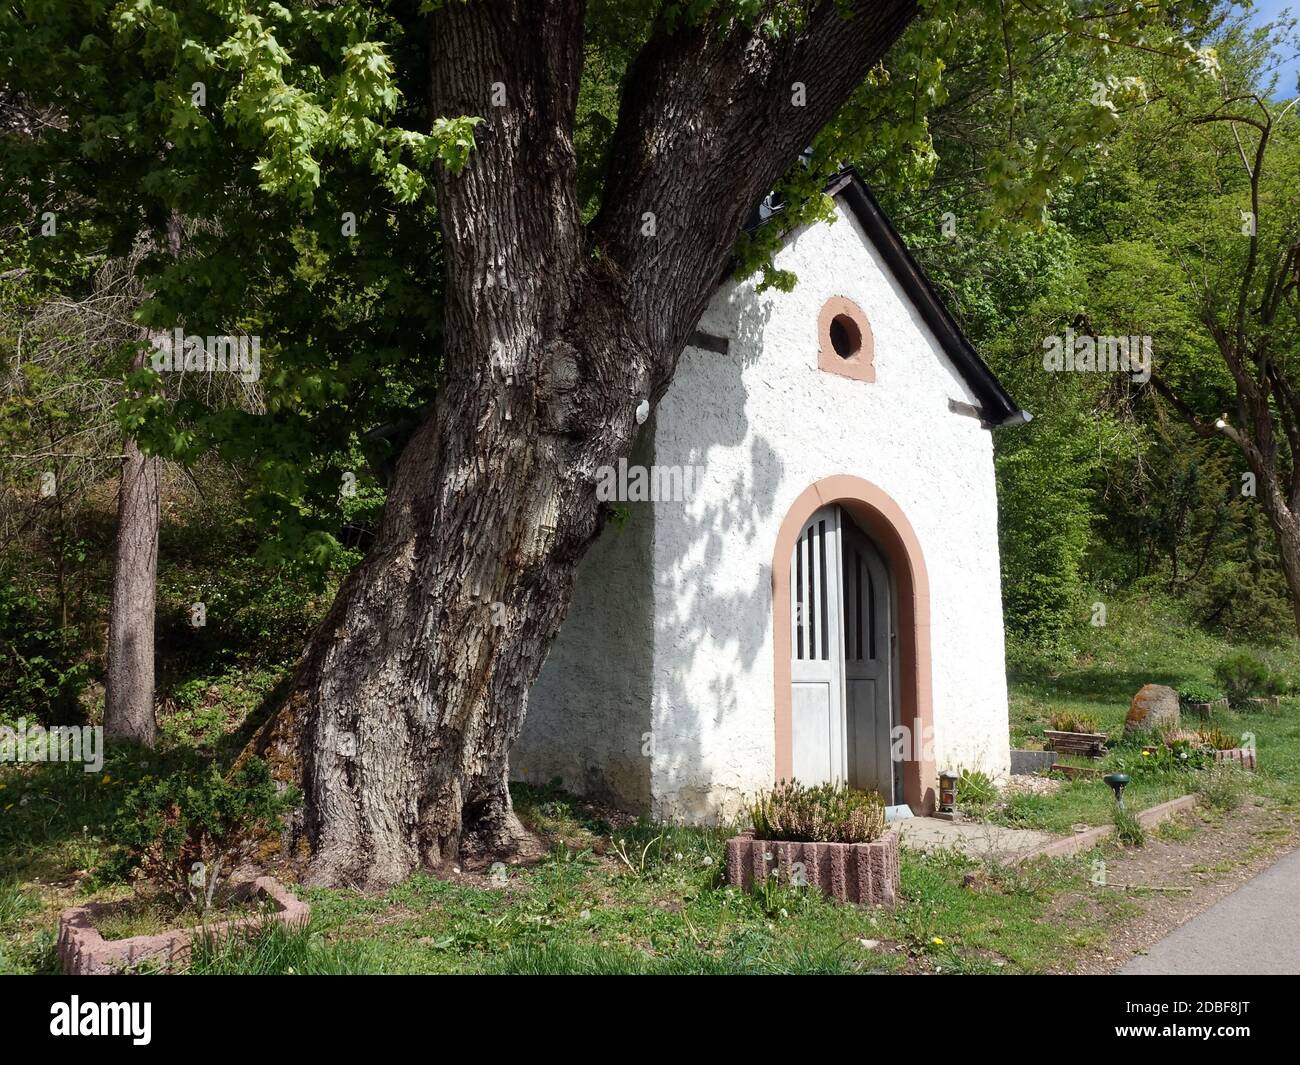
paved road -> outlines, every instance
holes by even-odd
[[[1300,848],[1291,852],[1220,901],[1153,945],[1147,955],[1134,957],[1120,970],[1120,974],[1193,975],[1235,974],[1300,974]]]

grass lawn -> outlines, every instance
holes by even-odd
[[[1225,643],[1185,624],[1176,611],[1160,601],[1132,600],[1111,606],[1107,626],[1085,630],[1086,650],[1068,667],[1035,666],[1014,671],[1010,678],[1010,722],[1013,747],[1038,746],[1052,713],[1067,711],[1092,717],[1106,734],[1120,733],[1133,696],[1146,683],[1166,684],[1176,689],[1187,682],[1213,686],[1213,664],[1234,650],[1249,650],[1300,688],[1300,665],[1294,649],[1263,649]],[[1219,710],[1208,719],[1188,718],[1186,726],[1211,725],[1237,737],[1253,737],[1260,766],[1252,784],[1257,792],[1287,804],[1300,804],[1300,697],[1283,698],[1281,707],[1249,711]],[[1099,781],[1068,781],[1052,796],[1019,795],[996,818],[1012,825],[1065,833],[1075,824],[1102,824],[1110,821],[1114,802],[1110,789]],[[1197,776],[1185,772],[1144,773],[1140,753],[1120,748],[1100,762],[1088,763],[1106,772],[1126,771],[1134,778],[1126,791],[1126,804],[1140,810],[1197,789]]]
[[[532,867],[507,870],[503,881],[469,873],[450,881],[419,874],[378,898],[343,890],[301,889],[313,907],[312,925],[304,932],[273,931],[256,940],[203,944],[194,957],[193,972],[588,973],[1031,973],[1068,968],[1080,949],[1095,945],[1138,911],[1130,897],[1092,887],[1087,856],[1009,870],[948,853],[903,855],[903,904],[895,913],[838,906],[806,890],[785,886],[749,895],[720,883],[726,830],[605,822],[596,810],[550,788],[520,787],[516,799],[521,815],[553,844],[548,859]],[[79,901],[122,897],[124,885],[98,881],[92,872],[109,854],[105,830],[122,789],[142,776],[167,772],[166,756],[112,756],[102,775],[59,766],[0,766],[0,972],[55,972],[54,940],[58,910]],[[1018,746],[1039,734],[1053,709],[1091,713],[1108,730],[1119,729],[1133,693],[1144,683],[1210,682],[1214,661],[1232,649],[1143,606],[1111,606],[1111,626],[1088,634],[1093,647],[1069,668],[1034,668],[1011,676],[1012,736]],[[1228,731],[1254,733],[1261,763],[1249,786],[1275,806],[1300,807],[1300,706],[1291,698],[1279,710],[1218,714],[1212,723]],[[1051,796],[1019,796],[996,815],[1012,823],[1066,832],[1075,824],[1108,822],[1113,800],[1101,782],[1073,782]],[[1128,795],[1139,808],[1197,788],[1198,774],[1178,770],[1136,779]]]

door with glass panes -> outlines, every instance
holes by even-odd
[[[878,549],[842,508],[832,505],[819,509],[803,527],[790,560],[791,613],[792,743],[793,776],[802,783],[845,782],[856,788],[880,793],[889,804],[896,800],[889,739],[893,720],[893,598],[888,568]]]

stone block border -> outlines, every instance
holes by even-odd
[[[1056,840],[1014,857],[1008,864],[1016,864],[1042,857],[1064,857],[1090,850],[1112,834],[1114,830],[1112,825],[1095,826],[1075,835]],[[1144,828],[1152,828],[1161,822],[1195,806],[1198,797],[1192,793],[1140,811],[1135,815]]]
[[[1235,763],[1244,768],[1252,771],[1256,769],[1256,750],[1249,748],[1236,748],[1234,749],[1218,750],[1214,751],[1214,761],[1221,763]]]
[[[310,916],[310,907],[271,877],[259,877],[246,887],[250,895],[262,895],[278,905],[278,912],[120,940],[105,940],[95,926],[95,920],[113,908],[114,903],[92,903],[64,910],[60,915],[57,949],[64,973],[70,975],[98,975],[116,973],[145,961],[172,965],[188,963],[194,939],[201,934],[222,934],[272,921],[291,926],[305,926]]]
[[[750,833],[735,837],[727,843],[726,871],[728,884],[750,890],[774,874],[786,883],[802,880],[837,901],[894,908],[900,896],[899,836],[891,829],[877,840],[867,843],[794,842],[755,839]]]
[[[1225,710],[1229,708],[1229,701],[1225,696],[1210,702],[1203,702],[1186,704],[1186,708],[1190,711],[1202,717],[1209,717],[1216,709],[1223,709]]]

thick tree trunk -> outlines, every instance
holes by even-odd
[[[159,459],[143,454],[133,438],[127,438],[118,498],[114,572],[108,643],[104,726],[107,739],[132,741],[152,746],[158,737],[153,705],[155,672],[154,645],[158,543],[160,519]]]
[[[527,695],[569,606],[576,567],[604,520],[594,489],[599,469],[630,453],[642,400],[656,401],[667,387],[679,352],[722,274],[746,213],[878,60],[913,15],[913,3],[860,3],[857,19],[846,23],[832,0],[819,6],[799,40],[774,43],[759,32],[711,25],[656,34],[629,78],[602,213],[585,232],[577,203],[572,129],[583,54],[583,0],[476,0],[441,7],[432,20],[430,64],[434,113],[484,115],[468,167],[440,181],[439,206],[447,262],[444,379],[435,408],[400,457],[377,542],[343,587],[299,666],[288,700],[253,745],[305,788],[304,828],[311,851],[310,881],[379,888],[451,859],[500,857],[532,846],[510,809],[507,756],[524,720]],[[493,83],[507,84],[507,107],[492,107]],[[806,106],[790,105],[794,81],[806,82]],[[644,213],[656,213],[656,236],[645,233]]]
[[[1300,638],[1300,517],[1291,510],[1275,476],[1263,480],[1264,492],[1261,499],[1274,531],[1283,570],[1290,594],[1297,634]]]

